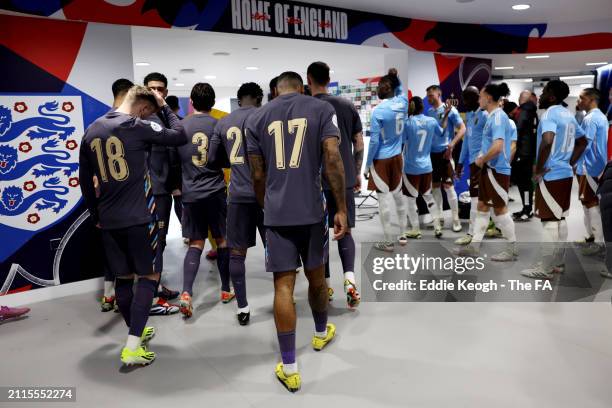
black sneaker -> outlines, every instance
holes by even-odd
[[[177,298],[180,294],[178,291],[174,291],[162,285],[161,289],[158,293],[158,297],[168,300],[172,300]]]
[[[245,312],[247,313],[241,313],[237,314],[237,319],[239,323],[239,324],[243,326],[248,324],[250,319],[250,312]]]

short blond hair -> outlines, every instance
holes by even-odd
[[[153,92],[144,86],[134,85],[127,91],[126,99],[132,103],[139,101],[145,101],[151,103],[154,107],[158,107],[157,101]]]

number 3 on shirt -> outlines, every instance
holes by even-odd
[[[106,169],[106,162],[108,162],[108,169],[112,178],[117,181],[123,181],[129,177],[129,169],[126,161],[124,158],[124,146],[120,139],[114,136],[110,136],[105,143],[104,152],[102,146],[102,140],[99,138],[95,138],[90,145],[92,151],[96,154],[100,175],[103,182],[108,182],[108,177]],[[106,154],[107,160],[104,159],[104,153]]]
[[[192,144],[196,145],[198,154],[196,155],[192,155],[192,163],[197,167],[204,167],[207,163],[208,158],[207,154],[208,150],[208,137],[202,132],[196,132],[192,137]]]
[[[300,164],[304,138],[307,127],[307,118],[298,118],[296,119],[292,119],[287,122],[288,128],[290,134],[295,134],[295,141],[292,149],[289,166],[291,168],[299,168]],[[268,127],[269,134],[274,137],[275,145],[275,150],[276,166],[278,170],[285,169],[284,131],[282,121],[273,121]]]

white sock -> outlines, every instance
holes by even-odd
[[[420,230],[420,226],[419,222],[417,205],[415,197],[406,197],[408,218],[410,220],[411,228],[416,231]]]
[[[394,242],[391,238],[390,227],[390,219],[391,215],[388,200],[389,193],[377,193],[378,197],[379,209],[379,214],[385,239],[385,240],[389,242]]]
[[[588,208],[585,206],[583,206],[584,218],[585,227],[586,231],[588,237],[594,236],[594,233],[592,223],[592,215]]]
[[[104,296],[108,298],[113,297],[115,296],[114,283],[114,281],[106,281],[105,279],[104,284]]]
[[[471,197],[470,219],[470,221],[468,234],[473,236],[474,232],[474,227],[475,221],[478,211],[477,212],[478,201],[478,197]]]
[[[485,212],[477,211],[476,218],[474,224],[474,234],[472,239],[472,243],[475,247],[479,248],[481,242],[483,238],[486,231],[487,226],[489,222],[489,212]]]
[[[405,197],[402,192],[400,187],[400,189],[392,194],[396,207],[400,229],[400,236],[403,236],[407,228],[407,218],[405,201]]]
[[[505,214],[497,216],[498,215],[494,215],[493,218],[497,228],[501,230],[503,235],[510,243],[514,243],[516,240],[515,229],[515,225],[510,215],[507,211]]]
[[[603,227],[601,217],[600,207],[598,205],[588,209],[590,215],[591,223],[591,229],[595,238],[595,242],[599,244],[603,244],[604,242]]]
[[[443,213],[443,199],[442,194],[441,187],[437,187],[439,188],[433,188],[432,191],[432,195],[438,211],[438,218],[441,218]],[[437,218],[433,216],[433,214],[432,213],[432,217]],[[431,208],[430,211],[431,213]]]
[[[298,366],[297,361],[291,364],[284,364],[283,362],[283,371],[287,376],[294,374],[298,372]]]
[[[447,196],[447,198],[451,211],[452,211],[453,221],[459,221],[459,217],[458,200],[456,192],[454,186],[449,186],[451,187],[445,187],[445,191]]]
[[[128,335],[128,337],[126,343],[126,347],[132,351],[134,351],[138,349],[141,345],[141,338],[137,336],[132,335]]]
[[[324,338],[327,336],[327,328],[324,330],[326,331],[320,332],[315,331],[315,337]]]
[[[440,212],[438,206],[435,201],[435,199],[432,193],[427,194],[423,195],[423,198],[427,205],[429,213],[430,213],[431,217],[435,220],[440,218]],[[435,190],[433,191],[439,191],[439,189]]]
[[[237,314],[244,313],[250,313],[250,308],[248,304],[247,306],[246,306],[242,308],[238,308],[237,310]]]
[[[553,266],[555,256],[557,251],[556,251],[560,238],[559,221],[547,221],[542,223],[544,230],[544,236],[543,245],[541,251],[541,258],[543,263],[545,267]]]
[[[326,283],[328,288],[329,288],[331,284],[330,279],[331,278],[325,278]]]
[[[349,281],[350,282],[354,284],[356,283],[355,279],[355,275],[354,272],[350,271],[346,271],[348,272],[344,272],[344,279]]]

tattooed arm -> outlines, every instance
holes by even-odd
[[[265,187],[266,178],[266,174],[265,163],[262,156],[255,154],[251,153],[249,156],[249,162],[254,189],[257,201],[262,208],[264,207]]]
[[[342,239],[347,232],[347,211],[345,193],[345,176],[343,163],[339,151],[337,138],[328,138],[323,140],[323,153],[325,165],[325,176],[329,184],[337,206],[337,212],[334,221],[334,240]]]

